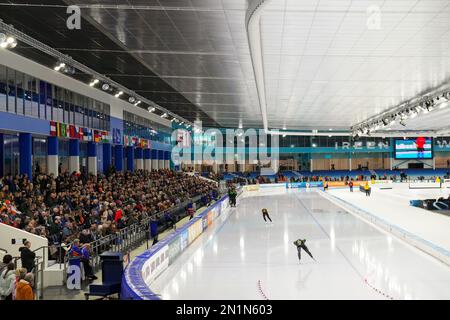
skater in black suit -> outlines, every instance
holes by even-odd
[[[301,252],[302,248],[313,260],[315,260],[311,253],[305,244],[306,240],[307,239],[299,239],[295,241],[294,242],[294,246],[295,244],[297,248],[299,261],[301,261]]]
[[[267,221],[266,219],[267,217],[270,221],[271,223],[272,221],[268,213],[268,210],[265,208],[263,208],[262,211],[264,221],[268,222]]]

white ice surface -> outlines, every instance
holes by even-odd
[[[373,189],[370,197],[367,197],[361,192],[355,188],[353,194],[347,189],[337,189],[329,190],[328,192],[384,220],[434,244],[450,252],[450,217],[420,208],[410,206],[408,201],[416,199],[436,199],[440,197],[448,197],[450,190],[444,189],[410,189],[404,188],[400,189],[384,190]]]
[[[233,211],[225,222],[210,229],[192,244],[150,287],[164,299],[264,299],[258,288],[258,280],[262,290],[269,299],[384,299],[388,296],[397,299],[450,299],[450,268],[432,257],[377,229],[341,209],[315,192],[291,190],[285,193],[272,196],[267,195],[242,199],[238,208]],[[299,265],[296,249],[292,242],[300,237],[308,239],[306,243],[317,261],[313,261],[305,252]],[[263,207],[267,208],[274,223],[265,223],[260,212]]]

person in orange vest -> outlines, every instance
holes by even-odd
[[[32,288],[33,278],[33,274],[29,273],[25,275],[24,279],[22,279],[17,283],[16,287],[16,291],[15,300],[34,300],[34,294]]]

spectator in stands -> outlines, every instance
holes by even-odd
[[[15,271],[14,268],[14,263],[10,262],[4,269],[0,274],[0,300],[13,300],[13,293],[15,289],[16,277]]]
[[[0,273],[2,273],[7,266],[8,264],[12,262],[13,258],[10,254],[7,254],[3,256],[2,262],[0,262]]]
[[[30,250],[31,246],[31,242],[27,240],[24,242],[24,246],[19,248],[21,260],[22,267],[26,268],[27,272],[32,272],[33,269],[35,265],[35,261],[36,255],[33,251]]]
[[[16,292],[15,299],[18,300],[34,300],[34,295],[32,287],[33,281],[33,276],[31,273],[27,273],[23,279],[19,280],[19,281],[16,286]]]
[[[116,227],[120,229],[145,218],[180,204],[188,199],[205,194],[209,195],[211,190],[217,190],[217,185],[206,180],[165,169],[161,170],[128,172],[112,172],[107,176],[88,176],[76,172],[71,174],[63,173],[57,177],[50,175],[39,174],[35,176],[32,184],[26,176],[8,177],[1,178],[0,202],[9,202],[4,205],[0,205],[0,222],[5,223],[38,235],[45,235],[51,244],[61,243],[64,239],[70,241],[78,237],[81,231],[89,228],[94,222],[98,227],[108,221],[116,220]],[[102,233],[111,233],[111,225],[103,229]],[[116,211],[122,213],[122,219],[115,216]],[[17,205],[21,210],[15,209]]]

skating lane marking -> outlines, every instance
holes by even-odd
[[[261,280],[258,280],[258,288],[259,292],[263,297],[265,300],[269,300],[268,298],[263,291],[261,285]]]

